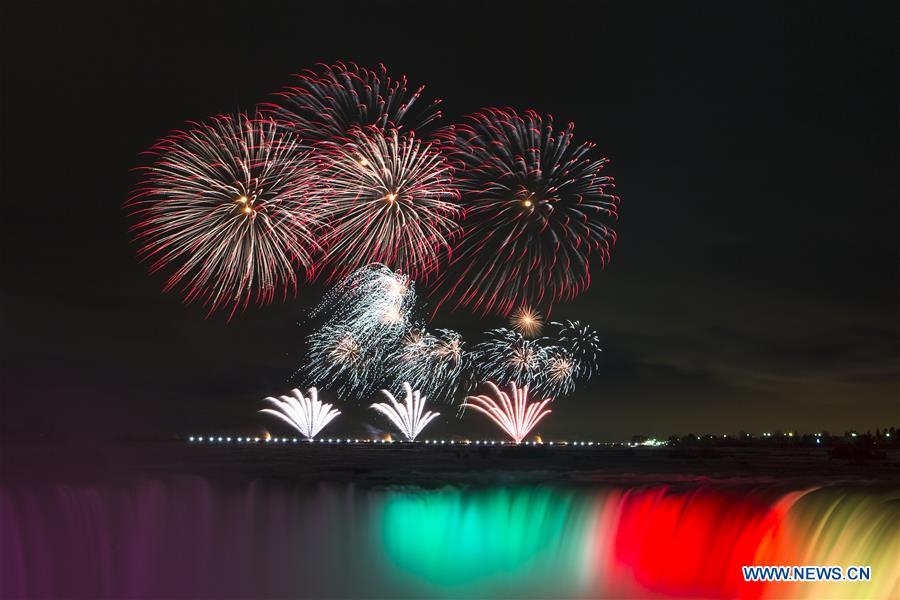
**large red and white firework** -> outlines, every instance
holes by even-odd
[[[455,307],[466,306],[478,312],[505,315],[522,306],[550,308],[555,301],[575,297],[589,287],[591,262],[606,263],[616,236],[609,223],[616,219],[619,200],[613,193],[613,179],[602,174],[606,159],[593,156],[593,143],[574,143],[572,123],[564,129],[554,129],[552,118],[529,111],[520,114],[510,109],[488,109],[470,116],[466,122],[441,132],[442,148],[456,168],[455,178],[465,215],[464,234],[453,255],[453,265],[442,278],[438,301]]]
[[[323,142],[317,149],[323,201],[319,210],[328,223],[329,229],[324,241],[327,248],[326,265],[333,277],[341,276],[371,263],[381,263],[418,281],[425,281],[438,270],[441,260],[447,256],[460,232],[458,194],[452,185],[451,168],[442,154],[410,133],[401,134],[394,130],[383,132],[375,127],[354,130],[347,140]]]
[[[148,152],[155,157],[151,165],[141,168],[142,180],[126,204],[137,222],[131,227],[140,246],[138,254],[152,272],[171,270],[163,290],[182,288],[186,304],[197,300],[207,307],[210,314],[222,307],[230,307],[230,316],[253,300],[258,304],[270,303],[279,293],[283,296],[296,291],[299,270],[310,275],[319,246],[314,235],[319,221],[311,196],[316,177],[314,165],[294,135],[279,130],[274,120],[256,115],[217,116],[205,123],[192,123],[188,129],[174,132],[155,144]]]
[[[285,127],[299,135],[305,143],[313,143],[342,137],[354,128],[372,126],[382,129],[417,130],[421,134],[440,119],[439,100],[425,102],[421,97],[424,85],[412,89],[405,76],[392,80],[383,64],[377,69],[368,69],[355,64],[339,62],[333,65],[320,64],[314,69],[308,69],[296,75],[296,83],[277,93],[275,102],[262,104],[261,109],[270,114]]]

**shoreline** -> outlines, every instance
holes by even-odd
[[[365,487],[415,486],[430,487],[510,484],[623,485],[672,484],[770,485],[795,489],[826,484],[871,484],[900,486],[900,449],[886,449],[884,458],[860,460],[830,458],[826,448],[752,448],[592,447],[389,444],[270,444],[242,445],[192,444],[185,442],[142,443],[99,445],[90,447],[6,446],[0,449],[0,486],[37,482],[84,482],[124,480],[140,477],[195,476],[228,482],[273,481],[313,484],[324,482],[352,483]]]

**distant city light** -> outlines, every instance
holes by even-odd
[[[491,440],[487,439],[475,440],[433,439],[414,441],[399,441],[391,439],[369,438],[349,438],[305,439],[267,436],[261,439],[266,442],[284,443],[305,441],[311,443],[316,442],[334,444],[379,444],[395,443],[413,445],[417,444],[433,446],[440,445],[454,445],[458,442],[461,444],[481,446],[509,445],[516,446],[532,446],[543,445],[545,441],[538,439],[518,442],[505,440]],[[669,441],[655,438],[643,439],[643,441],[609,443],[580,440],[555,440],[546,442],[548,446],[563,447],[623,446],[630,447],[661,447],[669,445]],[[189,442],[232,443],[232,442],[245,443],[259,442],[261,437],[203,436],[190,435],[185,439]],[[813,436],[817,444],[821,445],[821,439],[825,434],[821,433],[805,434],[803,436]],[[694,439],[704,439],[713,440],[719,437],[709,434],[701,437],[694,436]],[[762,432],[761,438],[770,438],[776,435],[771,432]],[[793,432],[777,434],[785,437],[796,437]],[[854,438],[859,437],[858,431],[845,434]],[[882,435],[887,438],[892,437],[886,430]],[[724,434],[721,439],[729,439],[728,435]]]

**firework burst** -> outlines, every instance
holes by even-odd
[[[555,338],[559,347],[565,348],[575,367],[574,376],[585,379],[591,377],[596,369],[602,349],[599,335],[595,329],[589,325],[576,321],[567,321],[551,323],[557,330]]]
[[[324,317],[324,322],[308,336],[309,354],[304,366],[299,369],[309,381],[326,381],[342,395],[366,395],[379,387],[395,387],[405,381],[440,401],[452,401],[461,388],[468,392],[479,381],[493,381],[503,386],[513,383],[520,387],[528,385],[535,394],[555,399],[571,394],[576,385],[593,377],[601,350],[598,334],[593,328],[577,321],[554,322],[548,325],[548,336],[531,339],[519,332],[504,328],[490,330],[469,352],[460,333],[446,329],[428,329],[415,317],[419,312],[414,283],[407,277],[377,263],[356,270],[333,287],[313,313],[313,317]]]
[[[308,337],[309,351],[309,360],[297,371],[303,373],[305,379],[311,381],[327,381],[330,388],[335,389],[340,396],[353,395],[365,395],[375,387],[380,376],[381,353],[375,344],[363,346],[354,331],[345,326],[325,324]]]
[[[440,153],[415,138],[412,133],[401,135],[393,129],[386,132],[371,127],[352,131],[348,140],[324,142],[319,149],[323,192],[328,201],[322,204],[323,215],[331,226],[325,241],[328,248],[327,261],[332,270],[332,276],[339,276],[370,263],[381,263],[407,274],[417,281],[423,281],[438,269],[439,261],[448,254],[460,230],[456,220],[459,216],[458,194],[451,184],[451,172],[447,162]]]
[[[510,320],[511,327],[518,332],[528,337],[535,337],[540,334],[544,326],[543,317],[539,312],[528,306],[522,306],[513,313]]]
[[[476,381],[495,381],[503,385],[514,383],[520,386],[537,383],[542,377],[548,354],[548,348],[544,339],[532,340],[525,338],[522,334],[503,328],[487,331],[487,339],[475,345],[471,357],[474,377]]]
[[[411,329],[405,336],[393,356],[389,358],[391,379],[395,381],[407,381],[417,388],[428,390],[432,397],[438,400],[451,400],[459,387],[464,369],[464,342],[459,333],[445,329],[438,329],[433,333],[420,329]]]
[[[510,384],[511,397],[497,387],[494,383],[489,381],[487,384],[493,394],[494,398],[487,395],[468,396],[464,405],[484,414],[500,427],[516,444],[520,443],[537,424],[552,411],[545,407],[552,401],[549,397],[540,402],[528,403],[528,385],[520,388],[514,384]]]
[[[550,335],[535,339],[529,339],[521,333],[507,329],[495,329],[487,332],[487,339],[475,345],[469,360],[474,381],[494,381],[502,385],[513,383],[519,386],[528,385],[536,394],[556,399],[571,394],[579,382],[587,381],[595,372],[601,348],[598,334],[591,326],[576,321],[552,322]]]
[[[405,76],[392,80],[383,64],[376,70],[365,69],[353,63],[338,63],[331,65],[318,65],[316,69],[306,70],[296,76],[296,84],[278,92],[276,103],[263,104],[261,109],[270,114],[287,129],[298,134],[304,141],[317,142],[341,137],[355,127],[375,126],[380,129],[424,130],[440,120],[439,99],[427,104],[420,99],[424,86],[411,89]]]
[[[323,317],[325,322],[308,337],[309,351],[307,362],[299,370],[311,381],[327,381],[342,394],[364,395],[370,392],[385,375],[386,359],[392,353],[408,330],[410,317],[416,302],[414,286],[408,277],[394,272],[383,265],[371,265],[353,272],[326,294],[322,302],[312,312],[312,317]]]
[[[307,154],[300,151],[296,137],[278,131],[273,120],[242,114],[217,117],[204,124],[192,124],[190,129],[174,132],[154,145],[149,152],[156,157],[151,165],[140,169],[144,177],[126,205],[137,222],[132,228],[140,245],[138,256],[149,264],[150,273],[174,268],[163,289],[183,288],[185,303],[199,301],[208,308],[208,315],[225,306],[231,306],[230,318],[238,308],[245,308],[252,299],[260,305],[272,302],[280,290],[283,297],[296,292],[298,267],[310,276],[314,257],[319,248],[314,232],[320,223],[310,191],[315,188],[315,168]]]
[[[274,405],[275,409],[263,409],[259,411],[277,417],[290,425],[298,431],[307,439],[311,440],[329,423],[342,413],[330,404],[319,401],[317,390],[314,386],[308,390],[309,397],[304,397],[300,390],[296,389],[292,390],[293,396],[281,396],[280,400],[273,397],[268,397],[264,399]]]
[[[537,381],[533,389],[536,394],[550,397],[555,399],[573,393],[578,373],[577,363],[570,353],[565,348],[553,347],[547,353],[541,377]]]
[[[613,180],[600,174],[607,160],[592,157],[592,143],[573,143],[573,124],[555,131],[552,119],[528,110],[521,115],[512,110],[487,109],[468,118],[468,122],[442,131],[443,148],[457,169],[456,177],[465,215],[463,240],[454,251],[453,266],[441,279],[440,303],[469,307],[477,312],[507,315],[518,306],[551,306],[555,301],[576,296],[589,287],[591,258],[605,265],[616,236],[607,222],[616,218],[619,199],[612,194]]]
[[[356,270],[344,278],[327,293],[321,302],[312,312],[313,317],[325,316],[331,324],[340,324],[353,331],[356,338],[364,345],[378,344],[383,346],[389,342],[398,340],[405,333],[416,304],[415,285],[408,277],[379,264],[372,264]]]
[[[370,407],[387,417],[409,441],[414,441],[428,423],[429,423],[441,413],[428,411],[423,413],[426,398],[417,390],[414,391],[408,382],[404,382],[405,398],[404,403],[400,404],[388,390],[380,390],[390,403],[375,403]]]

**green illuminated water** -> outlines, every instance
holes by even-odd
[[[566,588],[572,594],[587,587],[584,546],[585,532],[592,528],[592,505],[574,492],[548,488],[514,490],[499,488],[475,494],[457,489],[426,492],[390,492],[385,500],[380,533],[385,554],[393,570],[417,581],[431,593],[438,592],[451,596],[476,589],[485,594],[508,588],[511,579],[534,595],[557,594]],[[561,575],[567,577],[563,587],[556,583]]]

